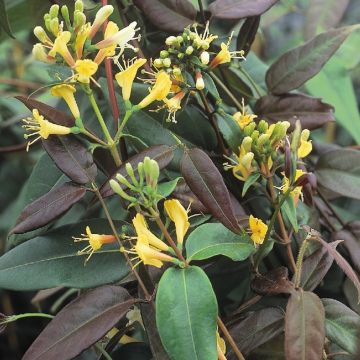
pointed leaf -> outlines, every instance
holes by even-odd
[[[279,0],[217,0],[210,4],[209,9],[214,17],[224,19],[238,19],[245,18],[253,16],[260,15],[266,11]]]
[[[95,180],[97,172],[97,168],[94,163],[92,155],[82,143],[73,136],[50,136],[47,140],[43,140],[43,146],[60,170],[62,170],[70,179],[79,184],[85,184]]]
[[[220,131],[224,138],[227,143],[235,153],[239,153],[239,147],[244,136],[239,126],[236,122],[233,117],[228,114],[224,112],[220,114],[217,112],[216,117],[218,126]]]
[[[322,358],[323,350],[325,339],[325,317],[324,308],[322,303],[318,296],[311,292],[304,291],[300,289],[290,295],[286,309],[285,324],[285,355],[287,360],[318,360]]]
[[[334,108],[330,105],[322,102],[320,98],[316,98],[301,94],[286,94],[281,96],[268,95],[261,98],[255,103],[254,111],[260,118],[264,118],[272,123],[276,123],[278,121],[289,121],[294,126],[296,121],[300,120],[302,127],[312,130],[321,127],[326,123],[331,121],[335,121],[334,114]]]
[[[287,197],[281,207],[281,212],[285,220],[290,223],[296,234],[298,232],[299,228],[299,227],[297,219],[297,213],[294,201],[292,197]]]
[[[69,224],[55,229],[43,235],[33,238],[9,251],[0,257],[0,288],[25,291],[30,290],[46,289],[60,286],[80,288],[88,288],[120,280],[128,274],[129,270],[124,258],[117,250],[119,245],[109,245],[94,253],[85,267],[84,262],[88,255],[78,255],[78,251],[82,250],[88,243],[80,242],[74,243],[72,236],[80,236],[88,225],[94,233],[104,234],[111,234],[111,230],[106,220],[97,219],[75,224]],[[122,222],[114,222],[119,230],[123,224]]]
[[[266,83],[270,91],[274,94],[282,94],[299,87],[319,72],[323,66],[335,52],[351,32],[358,29],[358,25],[354,25],[330,30],[320,34],[303,45],[288,51],[284,54],[271,65],[266,74]]]
[[[241,235],[235,234],[220,223],[208,223],[197,227],[189,236],[186,242],[187,261],[207,259],[217,255],[223,255],[228,257],[235,261],[241,261],[246,259],[255,251],[255,247],[248,234],[245,233]]]
[[[24,208],[11,232],[14,233],[22,233],[39,228],[54,220],[71,208],[73,204],[74,204],[84,197],[86,189],[70,182],[68,182],[61,185],[42,196]]]
[[[171,194],[172,194],[177,185],[177,184],[182,178],[183,177],[179,177],[167,182],[163,182],[159,184],[157,190],[160,195],[165,198]]]
[[[156,320],[159,333],[164,346],[171,359],[178,360],[208,360],[217,358],[216,341],[216,335],[217,301],[210,282],[203,270],[198,267],[191,266],[184,269],[172,268],[166,270],[161,279],[159,285],[156,298]]]
[[[23,360],[46,360],[50,359],[65,360],[72,359],[105,335],[120,319],[124,317],[130,308],[135,303],[135,299],[132,299],[126,290],[117,286],[103,286],[81,295],[61,310],[37,338],[24,355]]]
[[[5,5],[5,1],[4,0],[0,0],[0,25],[3,30],[11,37],[15,39],[15,37],[12,32],[9,21],[8,16]]]
[[[260,23],[260,16],[254,16],[247,18],[243,25],[241,26],[237,39],[237,49],[239,50],[243,50],[244,52],[244,56],[246,56],[250,50],[251,46],[255,39]]]
[[[261,175],[258,173],[252,173],[246,180],[244,183],[242,192],[242,196],[243,198],[246,194],[249,188],[258,180]]]
[[[205,152],[196,148],[194,148],[187,151],[184,155],[181,164],[181,172],[190,188],[204,205],[209,209],[213,216],[217,218],[220,222],[232,231],[238,234],[240,230],[232,207],[229,193],[222,177],[219,171]]]

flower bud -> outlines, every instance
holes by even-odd
[[[56,16],[56,18],[52,18],[50,22],[50,28],[51,32],[55,35],[53,36],[57,36],[59,32],[59,20]]]
[[[183,59],[185,55],[184,53],[180,53],[177,55],[179,59]]]
[[[178,44],[181,44],[183,41],[183,37],[179,35],[179,36],[176,37],[176,40]]]
[[[74,26],[75,28],[79,28],[85,24],[86,22],[86,18],[85,14],[79,11],[75,11],[74,14]]]
[[[97,32],[101,26],[113,12],[114,10],[113,6],[111,5],[106,5],[102,7],[99,10],[96,15],[89,34],[89,38],[92,39]],[[82,13],[79,10],[78,13]]]
[[[163,62],[162,59],[158,58],[154,60],[153,65],[157,68],[161,68],[163,66]]]
[[[188,46],[185,51],[185,52],[187,55],[191,55],[193,53],[194,49],[192,46]]]
[[[121,187],[115,180],[111,179],[109,182],[110,186],[114,192],[123,198],[131,202],[136,202],[136,198],[132,197],[125,193],[125,192]]]
[[[244,147],[245,152],[250,152],[251,150],[251,148],[253,140],[250,136],[246,136],[243,140],[242,143],[243,149]]]
[[[67,6],[65,5],[64,4],[61,8],[61,12],[62,16],[64,19],[67,26],[69,26],[70,22],[69,11]]]
[[[207,51],[203,51],[200,56],[201,63],[205,65],[207,65],[209,63],[210,57],[209,53]]]
[[[34,59],[40,61],[47,63],[53,63],[54,61],[55,60],[50,60],[48,57],[44,47],[41,43],[38,43],[34,45],[32,52]]]
[[[51,18],[56,18],[58,16],[59,12],[59,5],[55,4],[50,7],[49,14]]]
[[[50,25],[51,17],[47,12],[44,16],[44,19],[45,27],[48,31],[52,31],[50,29]]]
[[[254,130],[251,135],[251,137],[255,143],[256,140],[258,140],[259,136],[260,135],[258,130]]]
[[[40,42],[45,43],[52,43],[50,39],[43,28],[40,26],[36,26],[34,29],[34,34]]]
[[[139,162],[137,166],[137,168],[139,176],[139,186],[141,187],[143,186],[144,176],[144,166],[143,162]]]
[[[170,46],[174,44],[177,40],[178,39],[174,36],[170,36],[166,39],[165,44],[169,46]]]
[[[265,143],[269,141],[270,135],[268,134],[261,134],[259,137],[256,145],[260,148],[262,148],[263,147]]]
[[[210,46],[208,41],[204,40],[203,39],[200,43],[200,45],[204,50],[208,50]]]
[[[266,130],[267,132],[269,126],[267,122],[265,120],[261,120],[258,124],[258,127],[257,127],[261,134],[262,133],[266,133]],[[270,133],[269,135],[271,135]]]
[[[256,125],[254,122],[252,122],[246,126],[245,127],[243,130],[245,135],[247,136],[251,136],[251,135],[255,129]]]
[[[249,169],[251,166],[252,161],[254,157],[254,153],[250,152],[249,152],[243,156],[241,160],[241,164],[247,169]]]
[[[176,76],[181,76],[181,69],[179,67],[175,67],[174,69],[173,67],[173,74]]]
[[[75,12],[76,10],[82,12],[83,12],[84,8],[83,1],[81,0],[76,0],[75,3]]]
[[[169,56],[169,52],[165,50],[162,50],[160,53],[160,58],[163,59],[167,58]]]
[[[197,72],[196,75],[196,89],[199,90],[203,90],[205,87],[205,85],[201,72]]]
[[[163,65],[166,67],[170,67],[171,65],[171,60],[170,58],[166,58],[162,60]]]
[[[116,178],[120,184],[122,184],[131,189],[134,189],[134,187],[123,175],[119,174],[118,175],[117,173]]]
[[[135,176],[133,168],[131,164],[132,163],[126,163],[125,167],[128,174],[132,181],[135,186],[138,186],[139,184]]]

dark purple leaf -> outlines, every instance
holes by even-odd
[[[232,207],[229,193],[222,177],[219,171],[206,153],[200,149],[194,148],[185,152],[181,162],[181,172],[190,188],[203,204],[210,210],[211,214],[221,222],[225,226],[235,233],[239,233],[240,229]]]
[[[194,24],[197,12],[194,6],[187,0],[134,0],[134,4],[141,9],[146,17],[155,25],[162,30],[173,32],[182,32],[186,26]]]
[[[288,301],[286,309],[285,324],[285,355],[287,360],[317,360],[322,359],[325,336],[325,314],[323,304],[316,294],[299,289],[298,291],[293,292]]]
[[[348,230],[344,229],[332,234],[332,238],[335,239],[339,239],[343,240],[343,244],[348,251],[349,255],[354,266],[355,266],[358,271],[360,271],[360,243],[357,236],[356,238],[353,233]]]
[[[127,312],[131,306],[135,304],[135,299],[132,299],[125,289],[115,286],[102,286],[81,295],[60,311],[44,330],[40,334],[24,355],[23,360],[46,360],[50,359],[65,360],[72,359],[104,336]]]
[[[358,293],[358,297],[360,301],[360,283],[359,279],[357,275],[345,258],[343,258],[341,254],[337,252],[337,250],[330,244],[325,241],[320,237],[316,237],[317,240],[324,246],[327,251],[331,254],[338,265],[344,272],[347,276],[353,283],[357,289]]]
[[[94,163],[92,155],[82,143],[73,136],[51,136],[47,139],[42,141],[45,149],[60,170],[66,174],[70,179],[77,183],[84,184],[94,181],[97,173],[97,168]]]
[[[245,57],[248,53],[254,40],[258,30],[260,22],[260,16],[253,16],[246,19],[246,20],[240,29],[237,39],[237,49],[241,50],[245,51],[244,52]]]
[[[24,104],[29,110],[38,109],[39,113],[45,117],[48,120],[53,123],[69,127],[74,126],[74,119],[70,116],[65,113],[39,101],[20,95],[15,97]]]
[[[86,189],[79,186],[71,182],[67,182],[50,191],[25,207],[18,218],[14,227],[10,233],[22,233],[39,228],[54,220],[71,208],[71,206],[80,200],[86,194]]]
[[[283,94],[298,88],[311,78],[316,75],[335,52],[351,32],[358,28],[357,25],[330,30],[320,34],[303,45],[290,50],[284,54],[271,65],[266,74],[266,83],[269,90],[274,94]]]
[[[296,121],[300,120],[302,128],[306,128],[312,130],[321,127],[326,123],[331,121],[335,121],[334,114],[334,108],[330,105],[322,102],[320,98],[316,98],[301,94],[285,94],[281,96],[268,95],[261,98],[255,103],[254,111],[259,117],[267,120],[272,123],[276,123],[278,121],[289,121],[293,127]]]
[[[334,258],[325,248],[321,247],[314,252],[310,256],[306,257],[303,263],[302,268],[300,284],[304,290],[312,291],[318,286],[325,276],[329,270],[332,265]],[[341,241],[336,241],[328,244],[331,246],[335,249]]]
[[[288,269],[285,267],[279,267],[269,272],[264,275],[259,274],[255,276],[251,283],[251,287],[253,291],[261,295],[273,295],[285,293],[290,294],[294,291],[294,284],[288,280]]]
[[[279,0],[217,0],[210,4],[209,9],[211,12],[213,17],[224,19],[240,19],[260,15],[266,11],[275,4]]]
[[[323,31],[337,26],[344,14],[347,7],[349,3],[349,0],[312,0],[311,5],[307,7],[306,19],[305,24],[305,28],[304,32],[306,40],[310,39],[318,33]]]
[[[246,355],[261,345],[283,332],[284,326],[284,312],[277,308],[268,307],[249,314],[245,319],[239,320],[240,321],[229,328],[230,334],[231,334],[242,353]],[[232,360],[234,354],[231,349],[229,349],[228,358]]]
[[[109,180],[100,188],[100,192],[103,197],[107,197],[115,194],[114,193],[109,184],[110,179],[114,179],[117,174],[121,174],[125,177],[129,177],[125,167],[126,163],[130,163],[133,167],[136,173],[137,164],[142,161],[147,156],[157,161],[160,169],[164,168],[170,163],[173,158],[174,154],[172,148],[166,145],[156,145],[150,147],[139,153],[133,156],[120,166]],[[121,183],[120,186],[124,187]]]

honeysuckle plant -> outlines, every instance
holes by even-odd
[[[273,359],[275,355],[291,360],[335,358],[336,354],[356,356],[356,333],[360,318],[341,301],[324,298],[322,287],[334,259],[347,277],[347,286],[360,293],[356,256],[344,254],[339,235],[331,241],[329,234],[345,231],[353,235],[331,202],[336,179],[329,180],[318,170],[324,155],[315,146],[319,137],[312,131],[334,119],[333,107],[317,98],[295,91],[318,72],[356,26],[334,29],[316,35],[305,44],[284,54],[260,75],[253,71],[259,61],[249,49],[259,28],[260,16],[277,1],[240,1],[216,0],[208,6],[200,0],[198,10],[189,2],[153,1],[116,2],[116,6],[104,1],[93,9],[88,2],[77,0],[71,5],[53,4],[44,16],[44,22],[32,30],[38,42],[33,45],[32,60],[55,76],[42,90],[58,105],[53,108],[29,95],[16,97],[31,111],[32,116],[22,119],[28,159],[42,143],[42,153],[28,182],[28,188],[39,188],[23,208],[8,234],[8,251],[0,257],[0,288],[22,291],[58,288],[61,293],[50,311],[3,315],[0,320],[3,327],[25,317],[42,317],[51,319],[25,353],[24,359],[72,359],[81,354],[87,359],[101,358],[113,359],[134,357],[141,348],[145,358],[185,360]],[[337,324],[339,313],[351,319]],[[356,150],[347,150],[352,160]],[[158,39],[152,40],[154,25]],[[331,224],[334,217],[342,227]],[[334,169],[334,160],[327,160]]]

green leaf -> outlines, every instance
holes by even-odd
[[[214,82],[212,78],[208,73],[204,72],[203,74],[202,72],[204,82],[205,84],[205,88],[216,100],[220,100],[221,98],[217,89],[217,87]]]
[[[209,224],[204,224],[196,228],[189,236],[186,243],[187,261],[207,259],[217,255],[223,255],[228,257],[235,261],[242,261],[249,257],[255,250],[254,244],[246,233],[240,235],[234,233],[221,224],[219,223],[207,223]]]
[[[168,269],[163,275],[159,283],[156,299],[156,321],[161,340],[167,352],[173,360],[202,360],[217,359],[216,336],[217,301],[210,282],[203,270],[198,267],[191,266],[184,269],[172,268]]]
[[[360,316],[352,310],[337,300],[331,299],[322,299],[325,310],[325,320],[326,336],[333,342],[349,353],[355,355],[356,353],[358,342],[358,332],[360,328]]]
[[[281,211],[286,220],[290,223],[296,233],[298,232],[299,228],[299,227],[297,219],[297,214],[295,204],[293,198],[290,196],[288,196],[281,207]]]
[[[259,179],[260,175],[259,173],[252,173],[246,180],[244,183],[243,189],[242,192],[242,197],[244,197],[249,188]]]
[[[220,131],[224,138],[227,143],[235,153],[239,153],[239,147],[244,136],[239,126],[236,122],[232,116],[224,112],[216,113],[216,117],[218,126]]]
[[[85,232],[85,227],[89,225],[93,233],[112,233],[105,219],[97,219],[60,227],[41,236],[36,237],[14,248],[0,257],[0,288],[25,291],[63,286],[79,288],[88,288],[117,281],[123,278],[128,274],[129,270],[124,258],[118,251],[118,246],[109,245],[94,253],[86,265],[83,265],[87,255],[79,256],[77,252],[89,244],[85,242],[74,243],[72,236],[78,237]],[[115,222],[118,228],[124,223]]]
[[[0,0],[0,25],[3,30],[11,37],[15,39],[15,36],[14,36],[10,27],[8,16],[6,9],[4,0]]]
[[[183,178],[181,177],[177,177],[177,178],[167,182],[160,183],[158,186],[158,193],[165,198],[171,194],[174,190],[177,185],[178,181]]]

